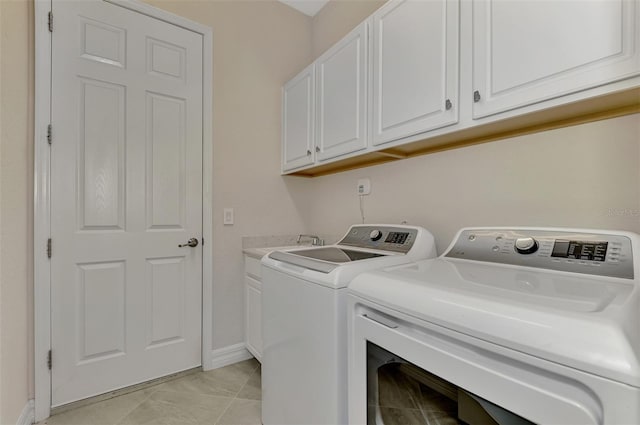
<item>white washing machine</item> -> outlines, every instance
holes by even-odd
[[[349,288],[349,423],[384,423],[385,409],[379,402],[380,386],[378,371],[386,363],[410,363],[436,384],[429,390],[460,402],[451,416],[470,410],[464,404],[476,404],[497,423],[530,424],[640,424],[640,317],[639,236],[625,232],[565,229],[521,228],[469,228],[460,231],[445,254],[435,259],[363,274],[354,279]],[[464,417],[464,422],[474,425],[474,417]]]
[[[262,304],[263,344],[262,375],[262,421],[264,425],[303,424],[347,424],[347,376],[346,287],[356,274],[366,271],[436,257],[434,239],[430,232],[421,227],[398,225],[353,225],[341,241],[334,245],[270,253],[262,259]]]

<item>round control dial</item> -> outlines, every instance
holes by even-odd
[[[381,231],[376,229],[377,230],[372,230],[370,233],[370,239],[373,241],[377,241],[382,238],[382,233]]]
[[[536,252],[538,249],[538,242],[534,238],[530,237],[520,238],[516,239],[515,244],[515,249],[517,253],[524,254],[530,254]]]

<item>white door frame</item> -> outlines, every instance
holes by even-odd
[[[51,234],[50,221],[50,146],[48,142],[47,131],[50,120],[51,90],[51,34],[48,29],[48,15],[55,0],[35,0],[35,48],[34,187],[34,331],[35,421],[49,417],[51,405],[51,376],[47,363],[48,353],[51,347],[50,307],[51,293],[50,260],[47,255],[47,241]],[[211,353],[212,341],[212,293],[213,281],[212,234],[212,185],[213,179],[212,100],[212,83],[213,37],[211,28],[153,7],[137,0],[103,0],[162,21],[178,26],[202,35],[203,39],[203,105],[202,154],[203,162],[202,209],[203,263],[202,284],[202,367],[206,370],[214,367]],[[55,126],[53,132],[53,143],[55,143]]]

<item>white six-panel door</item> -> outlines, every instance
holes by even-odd
[[[53,249],[51,271],[52,407],[201,365],[202,247],[177,247],[192,237],[202,240],[202,35],[99,0],[70,2],[53,1],[55,28],[52,38],[52,117],[54,141],[51,150],[51,232]]]

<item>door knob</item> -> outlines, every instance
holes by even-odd
[[[191,238],[184,244],[179,244],[178,247],[185,247],[187,246],[192,247],[196,247],[198,244],[198,239],[196,238]]]

